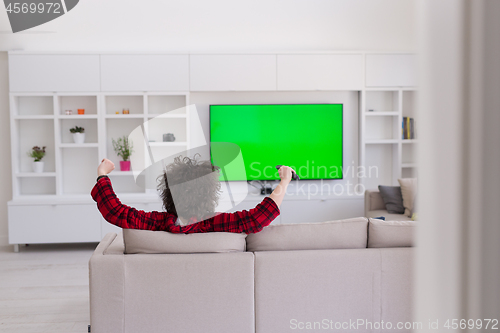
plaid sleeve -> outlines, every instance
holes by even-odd
[[[249,210],[244,210],[233,213],[223,213],[215,216],[213,219],[210,230],[216,232],[235,232],[239,233],[244,232],[248,234],[251,233],[257,233],[270,224],[280,214],[280,210],[272,198],[267,197],[254,208]]]
[[[91,192],[92,199],[97,202],[97,206],[104,219],[110,223],[122,228],[127,229],[161,230],[163,226],[165,217],[163,214],[167,214],[169,213],[145,212],[123,204],[120,201],[117,197],[113,189],[109,177],[101,177],[97,182]]]

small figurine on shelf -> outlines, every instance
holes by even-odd
[[[176,138],[175,137],[173,133],[165,133],[167,134],[163,134],[163,142],[171,142],[175,141]]]
[[[118,111],[116,111],[115,114],[120,114],[120,112]]]
[[[129,110],[127,107],[126,109],[124,108],[122,112],[124,114],[129,114]]]
[[[46,146],[44,146],[41,148],[35,145],[29,153],[28,151],[28,155],[33,158],[34,158],[34,161],[32,166],[35,173],[41,173],[43,172],[44,162],[40,160],[45,156],[46,152],[45,150]]]
[[[127,136],[119,137],[116,141],[112,138],[112,142],[115,153],[123,159],[120,163],[120,170],[123,171],[130,171],[130,162],[129,158],[133,152],[133,146],[132,142],[130,142]]]
[[[67,115],[71,115],[72,114],[72,110],[65,110],[65,114]]]
[[[75,144],[83,144],[85,141],[85,132],[84,134],[85,129],[83,127],[75,126],[75,127],[70,129],[70,131],[73,135],[73,139]]]
[[[78,109],[78,114],[80,115],[84,115],[85,113],[85,109]]]

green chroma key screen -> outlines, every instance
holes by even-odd
[[[279,176],[275,166],[280,164],[293,167],[301,179],[341,179],[343,162],[343,104],[280,104],[278,105],[210,105],[210,135],[212,163],[221,167],[221,180],[239,181],[254,180],[279,180]],[[227,142],[236,144],[241,150],[243,161],[245,168],[241,168],[241,163],[226,163],[234,158],[234,152],[228,152],[232,149],[220,149],[214,150],[220,142]]]

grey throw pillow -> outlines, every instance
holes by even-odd
[[[405,208],[403,204],[403,198],[400,186],[385,186],[379,185],[378,188],[386,207],[387,213],[396,214],[404,214]]]

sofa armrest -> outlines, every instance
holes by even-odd
[[[93,256],[96,255],[103,255],[106,250],[113,242],[117,235],[116,233],[107,233],[100,242],[94,251]]]
[[[370,211],[377,210],[384,210],[386,209],[385,204],[379,191],[377,190],[366,190],[365,193],[365,216],[368,216],[368,212]]]
[[[124,255],[104,255],[105,252],[115,239],[118,234],[112,233],[108,233],[99,244],[90,259],[89,264],[89,283],[90,305],[90,315],[91,329],[93,333],[124,333],[124,287],[125,283],[124,278]]]

